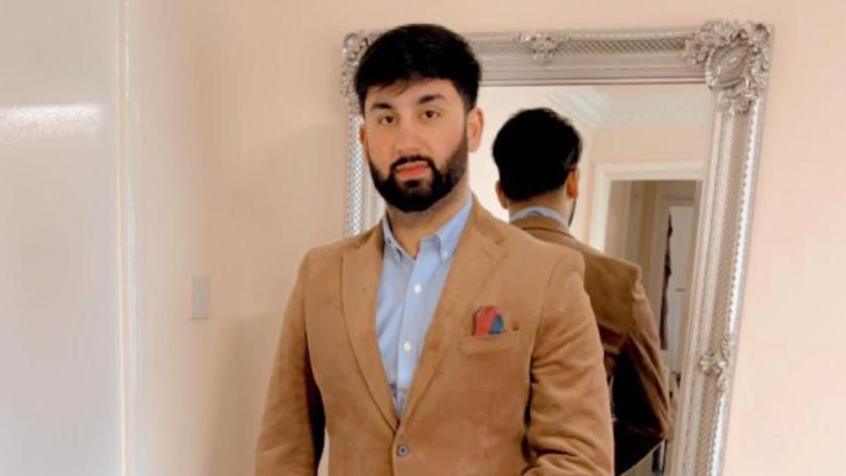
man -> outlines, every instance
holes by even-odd
[[[493,154],[500,176],[496,189],[500,204],[509,211],[511,223],[541,240],[558,244],[581,253],[586,263],[585,284],[597,321],[605,353],[605,365],[608,378],[612,383],[612,398],[615,416],[614,426],[616,473],[620,474],[638,462],[666,438],[670,425],[668,399],[656,325],[641,283],[639,268],[634,264],[607,256],[577,241],[567,230],[574,214],[579,191],[579,162],[582,146],[578,133],[570,124],[550,109],[541,108],[522,111],[507,121],[498,133],[493,145]]]
[[[434,25],[407,25],[382,34],[365,52],[354,80],[364,119],[360,136],[374,183],[388,206],[383,222],[364,234],[308,252],[300,267],[297,282],[287,307],[257,451],[257,476],[314,475],[322,451],[325,426],[331,441],[329,472],[334,475],[458,475],[610,475],[613,467],[612,434],[600,341],[583,283],[583,259],[576,253],[540,243],[493,217],[470,195],[467,172],[468,151],[478,148],[484,119],[475,104],[481,70],[465,40],[448,30]]]

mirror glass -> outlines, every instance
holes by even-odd
[[[579,165],[581,171],[576,209],[569,232],[578,240],[604,253],[636,264],[641,268],[643,284],[659,334],[661,352],[671,400],[671,414],[677,414],[690,302],[690,289],[704,168],[710,152],[714,106],[714,96],[704,84],[602,84],[596,85],[512,86],[482,86],[478,102],[485,115],[485,131],[480,149],[469,160],[471,187],[483,206],[503,220],[508,221],[508,212],[499,203],[495,190],[498,174],[492,155],[492,145],[499,129],[511,116],[523,109],[546,107],[570,121],[582,138],[583,150]],[[663,474],[672,442],[665,442],[627,474],[636,475]]]

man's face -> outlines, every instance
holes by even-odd
[[[368,90],[364,107],[364,124],[361,131],[361,138],[375,186],[385,200],[395,208],[408,212],[426,210],[449,193],[465,175],[469,152],[478,148],[482,124],[481,112],[476,108],[467,113],[461,97],[449,80],[433,79],[410,82],[400,82],[381,88],[373,87]]]

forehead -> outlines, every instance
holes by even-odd
[[[461,103],[461,98],[452,81],[445,79],[421,79],[409,81],[398,81],[385,86],[373,86],[368,89],[365,101],[365,109],[376,103],[385,103],[394,107],[399,107],[407,105],[415,105],[421,98],[438,95],[448,102],[456,102]]]

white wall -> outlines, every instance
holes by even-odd
[[[300,256],[310,247],[342,235],[346,107],[339,95],[340,45],[345,32],[413,21],[438,21],[460,31],[695,25],[716,17],[762,20],[776,25],[776,43],[759,181],[726,464],[727,475],[838,474],[841,464],[835,457],[844,443],[846,380],[832,376],[831,364],[846,359],[841,343],[846,324],[842,318],[837,263],[846,262],[846,221],[841,210],[846,169],[839,117],[846,115],[846,64],[841,53],[846,6],[841,0],[809,2],[730,0],[703,2],[610,0],[590,7],[576,0],[538,0],[529,4],[486,0],[438,0],[402,4],[381,0],[360,2],[255,0],[251,2],[136,0],[131,21],[136,27],[130,55],[139,121],[138,138],[142,310],[141,413],[146,415],[140,447],[152,476],[250,474],[252,450],[281,314]],[[187,320],[190,276],[201,273],[212,277],[212,318],[207,322]]]
[[[33,0],[2,3],[0,7],[0,474],[27,476],[114,476],[120,472],[120,408],[118,314],[118,179],[117,145],[118,23],[117,2],[89,0],[62,2]]]

